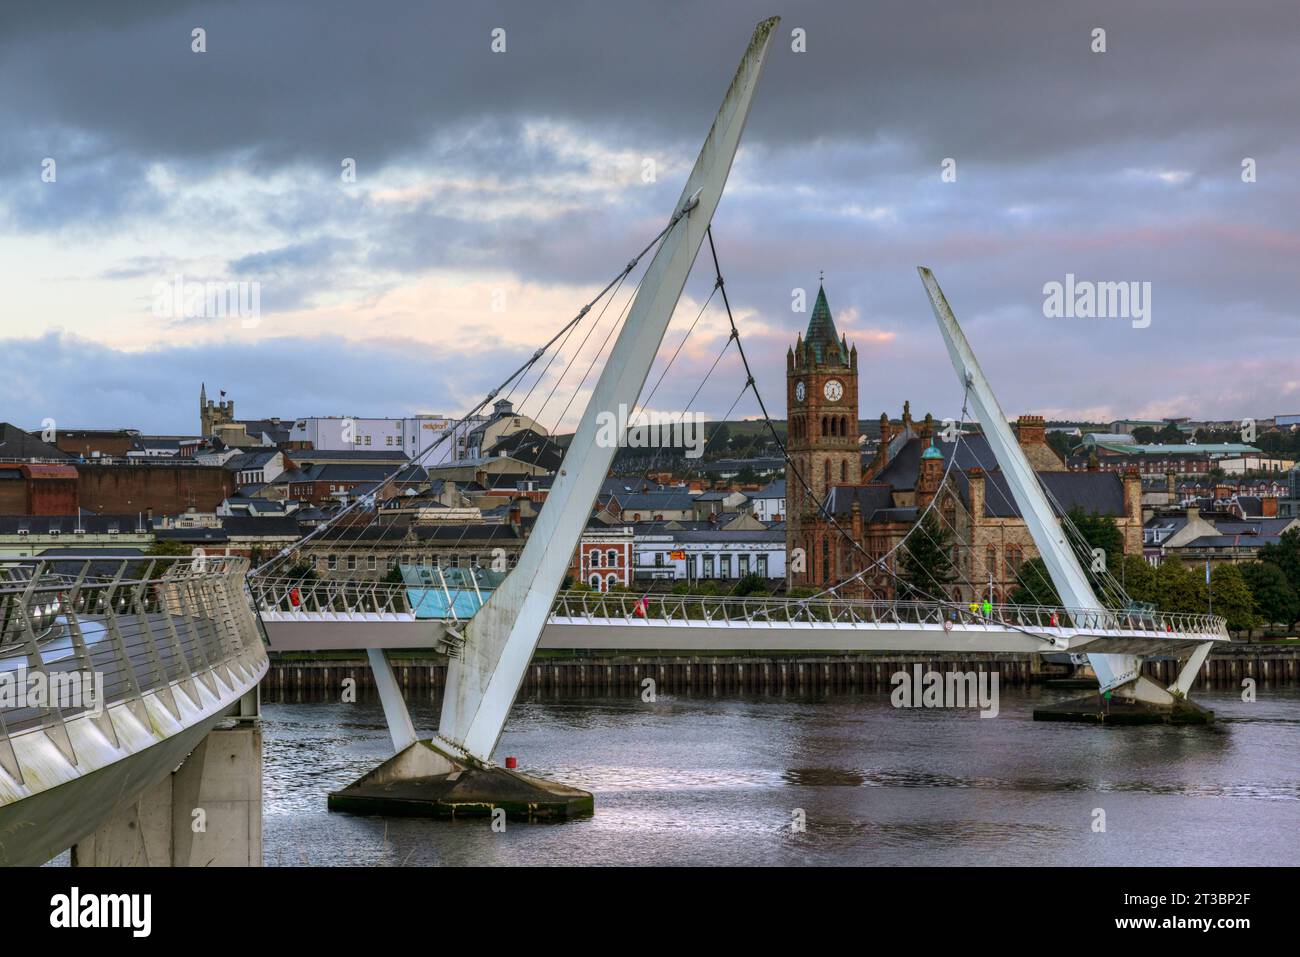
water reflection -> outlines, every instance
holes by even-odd
[[[1300,742],[1300,689],[1271,689],[1252,705],[1228,691],[1198,696],[1222,719],[1214,728],[1100,728],[1031,721],[1031,709],[1051,693],[1003,691],[1001,717],[981,720],[974,712],[892,709],[886,693],[734,697],[663,695],[649,705],[631,688],[624,697],[530,697],[517,704],[498,753],[518,756],[521,769],[594,791],[598,814],[589,820],[546,826],[511,824],[503,835],[492,832],[485,820],[454,822],[354,817],[325,811],[325,794],[359,777],[389,755],[388,734],[377,701],[264,703],[265,860],[270,865],[651,864],[1300,864],[1300,780],[1293,757]],[[417,728],[433,728],[438,718],[435,700],[420,700],[413,709]],[[1092,811],[1107,810],[1107,833],[1091,831]],[[798,811],[807,830],[791,830]]]

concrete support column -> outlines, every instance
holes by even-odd
[[[245,725],[228,730],[212,730],[176,771],[157,783],[140,798],[72,849],[72,866],[262,866],[262,746],[260,726]]]

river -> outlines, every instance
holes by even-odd
[[[743,696],[661,695],[652,704],[628,697],[525,696],[515,706],[496,757],[517,756],[520,770],[590,790],[595,794],[595,817],[561,824],[511,823],[499,834],[483,819],[460,821],[362,817],[326,811],[326,793],[349,783],[389,756],[391,746],[378,702],[264,701],[264,858],[267,865],[1174,865],[1297,865],[1300,856],[1300,689],[1260,687],[1254,703],[1229,690],[1198,692],[1195,700],[1218,713],[1214,726],[1116,728],[1032,722],[1034,705],[1080,693],[1037,689],[1003,689],[998,717],[984,720],[974,710],[894,709],[887,693]],[[418,730],[436,725],[435,704],[427,700],[411,706]]]

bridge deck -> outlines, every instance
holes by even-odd
[[[1223,619],[1206,615],[1166,615],[1143,611],[1103,611],[1009,605],[993,606],[987,614],[945,605],[921,603],[661,595],[641,596],[630,593],[561,592],[541,636],[540,648],[657,650],[996,651],[1039,652],[1078,650],[1185,656],[1199,643],[1228,639]],[[274,650],[306,650],[381,648],[431,649],[448,645],[448,635],[466,624],[462,620],[421,618],[413,611],[407,588],[379,582],[256,582],[253,592]]]

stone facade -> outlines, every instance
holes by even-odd
[[[795,475],[787,475],[787,565],[792,585],[810,585],[824,577],[835,533],[819,515],[833,485],[857,485],[861,480],[858,417],[858,357],[856,348],[837,335],[824,290],[820,288],[805,336],[799,336],[787,355],[788,450]],[[793,560],[797,553],[803,560]]]
[[[963,435],[960,441],[942,441],[931,415],[916,423],[907,402],[897,424],[881,414],[881,439],[874,458],[862,468],[858,437],[858,355],[836,332],[823,289],[819,292],[810,325],[787,355],[788,448],[795,475],[787,474],[787,580],[790,585],[823,589],[847,581],[880,560],[887,564],[842,589],[845,596],[895,598],[899,553],[894,552],[932,501],[949,540],[956,577],[945,597],[962,603],[986,597],[1003,602],[1015,585],[1020,564],[1039,555],[988,444],[980,434]],[[1137,473],[1071,472],[1047,443],[1044,417],[1024,414],[1014,428],[1027,460],[1064,511],[1077,508],[1114,519],[1123,536],[1125,554],[1142,555],[1141,480]]]

